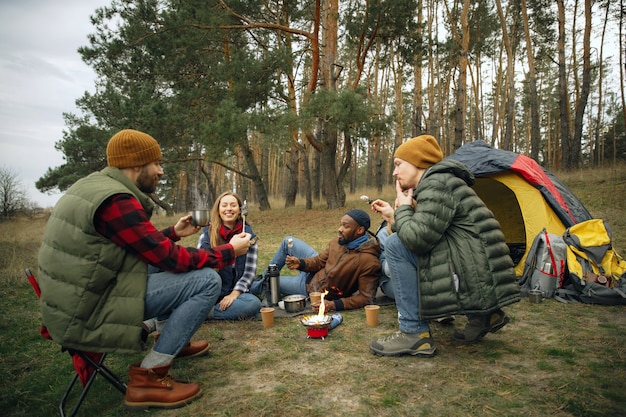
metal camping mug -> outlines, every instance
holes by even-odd
[[[269,272],[269,278],[270,292],[271,296],[270,303],[273,306],[277,306],[280,300],[280,277],[278,268],[276,264],[271,264],[268,266]]]

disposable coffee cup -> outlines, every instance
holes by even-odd
[[[375,327],[378,325],[379,311],[380,307],[377,305],[367,305],[363,308],[365,309],[366,317],[366,322],[368,327]]]
[[[274,310],[276,310],[272,307],[265,307],[260,310],[262,318],[263,327],[266,328],[272,328],[274,325]]]
[[[309,293],[311,305],[312,305],[321,301],[321,292],[312,292],[310,294]]]

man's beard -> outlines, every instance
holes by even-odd
[[[139,175],[136,182],[137,187],[143,192],[147,194],[155,193],[156,189],[156,183],[152,177],[148,173],[147,167],[142,167]]]
[[[341,245],[344,245],[349,243],[355,239],[355,238],[354,234],[351,235],[344,238],[342,235],[339,235],[338,239],[338,243]]]

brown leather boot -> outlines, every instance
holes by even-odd
[[[210,347],[208,342],[205,340],[200,340],[193,342],[188,342],[175,357],[176,359],[197,357],[207,353]],[[155,344],[158,339],[160,334],[155,334],[154,338]]]
[[[169,374],[170,365],[152,368],[139,368],[140,362],[129,366],[129,380],[125,396],[125,402],[127,409],[135,411],[145,409],[150,407],[163,408],[176,408],[181,407],[189,403],[199,395],[201,391],[198,385],[194,383],[185,384],[185,383],[176,382]]]
[[[192,342],[191,341],[180,351],[176,357],[177,359],[184,358],[190,358],[200,356],[207,353],[209,349],[209,345],[207,341],[203,340]]]

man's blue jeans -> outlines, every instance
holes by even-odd
[[[419,314],[419,291],[417,265],[417,257],[413,252],[406,248],[395,232],[387,238],[384,248],[386,260],[391,274],[391,281],[393,286],[398,314],[400,331],[407,333],[421,333],[429,330],[429,326],[427,320],[421,320]]]
[[[289,255],[301,258],[307,258],[319,255],[315,250],[303,241],[288,235],[284,238],[269,264],[276,264],[280,272],[285,264],[286,256]],[[285,295],[298,294],[309,296],[306,287],[307,278],[311,277],[315,274],[301,271],[298,276],[280,276],[280,292]],[[292,239],[292,248],[288,247],[288,239]]]
[[[154,318],[167,321],[153,349],[159,353],[175,356],[189,341],[207,317],[219,297],[221,289],[221,277],[211,268],[205,268],[184,273],[158,272],[148,274],[144,313],[144,320]]]
[[[385,254],[385,248],[386,242],[390,235],[389,234],[386,226],[382,226],[379,230],[376,235],[379,241],[381,252],[379,259],[381,263],[382,271],[379,280],[379,286],[384,294],[391,299],[395,299],[393,284],[391,283],[389,266]]]

